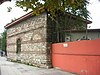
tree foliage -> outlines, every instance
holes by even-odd
[[[7,7],[7,12],[11,12],[12,8],[13,7]]]
[[[86,10],[86,5],[89,4],[88,0],[19,0],[21,1],[17,1],[17,6],[18,6],[25,9],[27,11],[29,9],[30,9],[34,10],[34,14],[38,14],[45,9],[47,11],[51,13],[49,14],[53,14],[51,15],[55,16],[57,10],[58,11],[59,10],[63,12],[63,13],[67,12],[81,17],[85,18],[85,19],[89,17],[88,12],[87,8]]]
[[[53,25],[57,25],[55,27],[56,33],[53,35],[56,35],[59,43],[59,38],[63,36],[65,36],[66,31],[65,33],[64,30],[68,30],[77,29],[77,27],[80,28],[84,28],[82,20],[81,20],[82,18],[86,20],[89,18],[89,13],[87,9],[88,8],[86,8],[89,3],[89,1],[87,0],[20,0],[22,1],[18,1],[17,0],[16,5],[22,8],[26,11],[29,9],[32,9],[33,10],[33,14],[37,14],[35,15],[42,13],[40,12],[46,11],[48,12],[48,16],[54,21],[55,21],[56,24]],[[73,21],[73,16],[75,16],[75,18]],[[66,17],[66,13],[67,15],[69,17]]]
[[[6,53],[6,41],[7,31],[6,30],[0,35],[2,36],[1,41],[1,50],[5,51]]]

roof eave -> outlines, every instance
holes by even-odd
[[[23,20],[27,19],[27,18],[32,16],[33,12],[34,11],[30,12],[17,19],[13,21],[10,23],[9,23],[5,26],[4,26],[6,29],[12,26],[17,23],[18,23]]]

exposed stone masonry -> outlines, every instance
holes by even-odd
[[[44,13],[39,16],[35,16],[28,18],[28,19],[21,22],[7,29],[7,54],[9,59],[14,60],[19,60],[24,63],[27,63],[32,64],[39,67],[44,67],[46,68],[51,67],[51,54],[50,50],[51,50],[49,42],[47,40],[48,36],[47,38],[47,15],[48,14]],[[20,54],[16,54],[16,41],[19,37],[21,40],[21,52]]]

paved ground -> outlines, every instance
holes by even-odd
[[[0,75],[76,75],[74,74],[62,71],[55,69],[49,69],[39,68],[31,66],[30,66],[23,64],[16,63],[12,62],[6,61],[6,58],[2,57],[0,57]]]

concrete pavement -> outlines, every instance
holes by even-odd
[[[38,67],[29,66],[24,64],[23,64],[6,61],[8,60],[4,57],[0,57],[0,75],[77,75],[75,74],[71,74],[73,73],[66,72],[52,68],[52,69],[36,68]]]

